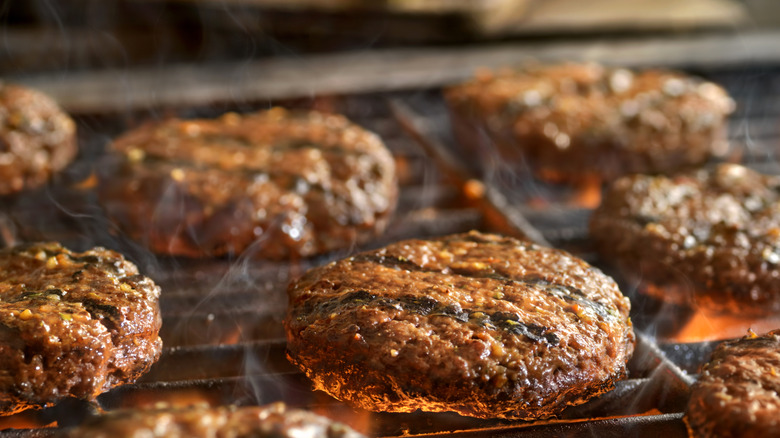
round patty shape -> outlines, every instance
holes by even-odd
[[[567,253],[506,237],[472,232],[427,240],[408,240],[311,270],[289,288],[290,303],[286,321],[289,359],[307,373],[317,388],[367,410],[396,412],[429,411],[454,411],[463,415],[486,418],[532,419],[553,416],[569,405],[576,405],[612,388],[615,380],[626,376],[626,363],[633,351],[634,336],[629,314],[630,302],[622,295],[614,281],[595,268]]]
[[[773,314],[780,311],[780,178],[761,174],[740,165],[722,164],[711,170],[703,170],[671,177],[639,175],[627,176],[616,181],[606,193],[601,206],[593,213],[590,226],[591,235],[602,258],[620,268],[626,277],[640,281],[646,291],[664,300],[695,305],[712,312],[750,314]]]
[[[158,335],[161,323],[158,301],[160,290],[150,279],[139,274],[136,266],[115,252],[100,248],[78,253],[71,252],[55,242],[23,245],[0,251],[0,415],[7,415],[28,408],[42,408],[69,396],[90,400],[112,387],[135,380],[159,358],[162,342]]]
[[[289,112],[279,107],[268,111],[242,115],[228,113],[217,119],[185,120],[174,119],[142,126],[116,139],[112,147],[121,156],[118,170],[110,166],[101,186],[102,201],[108,213],[131,237],[143,242],[157,253],[198,257],[241,252],[254,242],[258,242],[258,253],[269,258],[285,258],[317,254],[367,241],[383,231],[395,206],[398,192],[393,158],[378,136],[351,123],[342,116],[310,112]]]
[[[473,80],[450,88],[444,92],[453,117],[453,126],[459,138],[468,146],[484,144],[483,131],[491,141],[484,148],[497,147],[499,154],[513,163],[527,162],[541,178],[562,181],[574,181],[595,176],[608,180],[623,174],[638,172],[655,173],[703,163],[714,154],[724,154],[727,148],[724,119],[734,108],[734,103],[722,88],[712,83],[676,72],[659,70],[636,71],[620,68],[609,68],[594,64],[560,64],[482,73]]]
[[[780,436],[780,330],[775,330],[759,337],[752,333],[741,339],[723,343],[716,348],[709,363],[705,365],[699,379],[692,388],[685,419],[692,437],[709,438],[751,437],[760,438]]]
[[[79,427],[66,432],[64,436],[77,437],[107,438],[124,437],[206,438],[217,437],[250,438],[360,438],[363,436],[345,425],[307,411],[287,408],[282,402],[268,405],[240,407],[231,406],[217,407],[198,406],[182,408],[167,408],[148,410],[137,410],[115,411],[102,416],[96,417]]]
[[[0,195],[7,195],[40,186],[50,179],[52,175],[66,167],[77,154],[76,130],[75,123],[50,97],[36,90],[16,85],[5,84],[0,81]]]

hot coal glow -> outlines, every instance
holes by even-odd
[[[670,342],[687,343],[733,339],[745,336],[751,330],[756,333],[764,333],[780,327],[780,316],[773,316],[761,319],[748,319],[735,315],[712,315],[702,311],[696,311],[677,333],[664,340]]]

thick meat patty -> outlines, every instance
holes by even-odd
[[[229,113],[212,120],[171,120],[144,125],[116,139],[112,146],[118,157],[118,167],[109,165],[101,184],[101,197],[107,212],[125,232],[158,253],[189,256],[209,256],[241,252],[255,242],[259,253],[268,258],[307,256],[353,245],[370,239],[383,231],[395,206],[397,193],[393,158],[377,136],[351,123],[341,116],[310,112],[295,113],[277,108],[268,111],[243,115]]]
[[[50,97],[38,91],[17,85],[5,84],[0,80],[0,197],[40,186],[49,180],[53,174],[65,168],[77,154],[76,130],[75,123]]]
[[[564,252],[500,236],[474,232],[427,240],[407,240],[310,270],[289,288],[289,310],[285,321],[289,356],[314,382],[317,389],[368,410],[397,412],[428,411],[454,411],[464,415],[487,418],[533,419],[553,416],[569,405],[576,405],[614,387],[614,381],[626,375],[626,363],[633,351],[634,336],[629,314],[630,304],[610,278],[588,264]]]
[[[671,177],[638,175],[624,177],[615,182],[606,193],[602,204],[593,214],[590,226],[591,235],[603,259],[618,266],[626,277],[640,282],[643,290],[664,300],[695,305],[716,312],[728,312],[744,314],[774,314],[780,310],[780,178],[761,174],[739,165],[723,164],[711,171],[705,170]]]
[[[150,410],[136,410],[117,411],[92,419],[80,427],[67,431],[62,435],[70,437],[112,438],[121,437],[209,438],[214,437],[249,438],[359,438],[363,436],[347,426],[306,411],[287,408],[282,402],[264,406],[238,407],[232,406],[211,408],[203,406],[183,408],[165,408]]]
[[[28,408],[39,408],[53,404],[67,396],[90,400],[112,387],[135,380],[159,358],[162,344],[158,334],[161,324],[158,302],[160,290],[150,279],[139,274],[136,266],[115,252],[99,248],[75,254],[56,243],[26,244],[0,251],[0,415],[6,415]]]
[[[504,160],[515,165],[526,164],[543,179],[571,182],[595,176],[609,182],[619,175],[636,172],[664,172],[702,163],[712,156],[726,152],[725,117],[734,110],[734,103],[722,88],[712,83],[676,72],[658,70],[634,71],[591,64],[560,64],[482,73],[474,80],[446,89],[445,96],[452,113],[455,132],[466,145],[482,147],[481,153],[493,153],[495,149]]]
[[[759,337],[752,333],[742,339],[723,343],[715,350],[709,363],[705,365],[699,380],[694,384],[685,417],[691,436],[699,438],[753,438],[780,437],[780,330],[775,330]]]

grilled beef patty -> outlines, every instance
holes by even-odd
[[[701,438],[725,438],[736,437],[754,438],[777,437],[780,433],[780,330],[775,330],[759,337],[752,333],[741,339],[723,343],[715,350],[709,363],[705,365],[699,380],[694,384],[685,417],[691,436]]]
[[[0,80],[0,196],[13,194],[24,190],[41,186],[51,178],[53,174],[65,168],[77,154],[76,130],[74,121],[48,96],[36,90],[16,85],[4,84]]]
[[[568,405],[576,405],[612,388],[615,381],[626,375],[626,363],[633,351],[634,336],[629,314],[630,303],[618,289],[614,281],[586,263],[566,253],[506,237],[472,232],[428,240],[407,240],[310,270],[289,288],[289,310],[285,321],[289,358],[313,380],[316,388],[367,410],[396,412],[429,411],[454,411],[463,415],[486,418],[535,419],[557,414]]]
[[[615,182],[606,193],[601,206],[593,213],[590,226],[591,235],[603,259],[616,265],[627,277],[641,282],[642,289],[665,300],[696,305],[714,312],[737,312],[741,314],[773,314],[780,311],[780,189],[780,178],[761,174],[739,165],[723,164],[711,171],[704,170],[672,177],[639,175],[624,177]]]
[[[275,403],[267,406],[228,407],[212,407],[199,406],[183,408],[165,408],[149,410],[134,410],[116,411],[95,418],[77,428],[66,431],[63,435],[76,438],[87,436],[94,438],[137,437],[176,437],[199,438],[221,437],[244,438],[359,438],[363,436],[347,426],[306,411],[288,408],[282,403]]]
[[[101,187],[101,198],[108,213],[127,234],[159,253],[197,257],[238,253],[257,242],[259,254],[269,258],[308,256],[364,242],[383,231],[395,206],[398,191],[392,156],[377,136],[351,123],[341,116],[310,112],[295,113],[276,108],[268,111],[243,115],[228,113],[215,120],[171,120],[144,125],[118,138],[112,145],[118,161],[107,167]]]
[[[139,274],[136,266],[115,252],[99,248],[75,254],[55,242],[23,245],[0,251],[0,415],[7,415],[28,408],[39,408],[51,405],[66,397],[75,397],[90,400],[112,387],[135,380],[159,358],[162,344],[158,334],[161,324],[158,302],[160,290],[150,279]]]
[[[465,145],[480,148],[479,153],[493,153],[495,148],[501,158],[511,163],[527,163],[538,176],[547,180],[571,182],[595,176],[608,181],[620,175],[635,172],[662,172],[702,163],[712,156],[726,152],[725,118],[735,106],[722,88],[712,83],[671,71],[653,70],[638,72],[589,64],[562,64],[482,73],[474,80],[446,89],[445,96],[451,111],[455,132]]]

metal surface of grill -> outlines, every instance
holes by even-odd
[[[372,436],[430,435],[447,431],[461,437],[492,436],[520,437],[573,436],[687,436],[682,417],[691,379],[681,368],[693,374],[712,348],[710,343],[684,344],[654,341],[658,327],[668,322],[656,304],[635,296],[633,320],[642,334],[630,366],[630,379],[620,382],[615,390],[584,405],[570,409],[554,421],[526,423],[469,419],[452,414],[380,414],[354,410],[320,393],[313,392],[307,378],[286,360],[282,320],[287,300],[285,292],[288,282],[306,269],[352,252],[344,251],[289,263],[264,261],[248,255],[214,260],[189,260],[154,256],[114,231],[90,190],[81,188],[110,138],[159,111],[186,117],[217,115],[226,110],[246,111],[269,106],[267,101],[256,101],[237,108],[221,103],[125,112],[84,112],[77,114],[82,144],[81,158],[51,186],[7,201],[0,209],[1,240],[58,240],[77,250],[98,244],[122,251],[162,287],[163,337],[165,348],[161,360],[139,382],[114,389],[97,399],[101,409],[149,406],[159,402],[229,404],[254,404],[281,400],[345,422]],[[400,102],[415,111],[428,129],[424,134],[444,144],[455,157],[463,154],[450,138],[447,116],[438,88],[421,90],[384,92],[278,102],[290,106],[311,106],[341,113],[381,135],[397,159],[402,189],[398,210],[386,234],[368,247],[376,247],[402,238],[435,236],[474,229],[496,230],[495,213],[505,218],[521,214],[554,246],[566,249],[596,265],[600,263],[589,247],[587,232],[588,209],[552,201],[540,208],[527,203],[536,196],[555,200],[555,190],[528,179],[491,178],[487,183],[506,195],[507,204],[477,203],[448,179],[439,157],[433,157],[406,134],[391,110],[391,101]],[[726,87],[738,102],[738,112],[731,117],[731,159],[744,162],[771,173],[780,147],[780,133],[775,122],[780,112],[776,97],[780,90],[780,71],[768,68],[730,69],[697,71]],[[59,426],[75,425],[95,407],[76,401],[0,419],[1,436],[50,436],[55,429],[37,429],[57,422]]]

